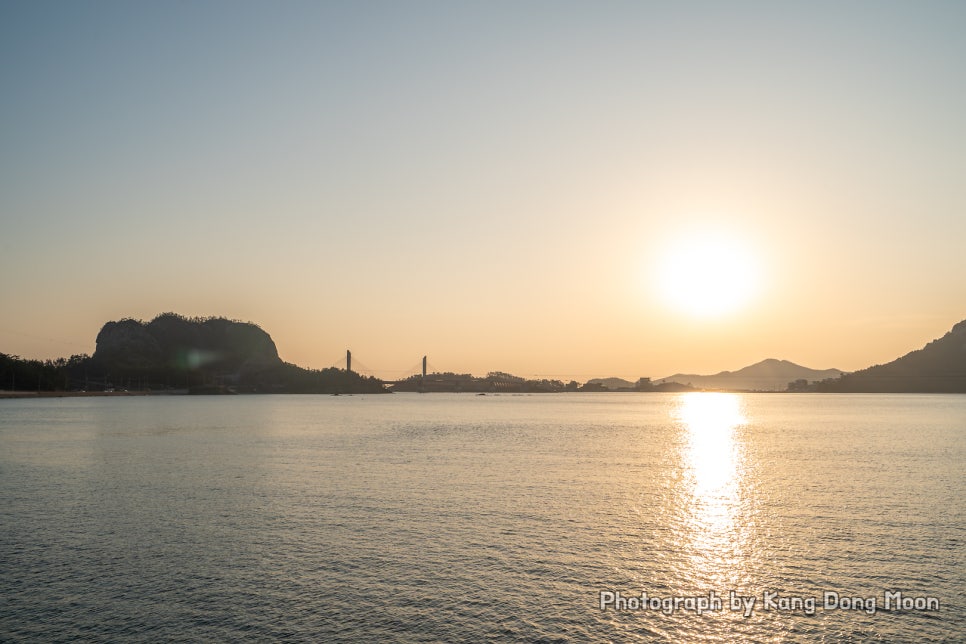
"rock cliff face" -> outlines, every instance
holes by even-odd
[[[95,358],[99,363],[126,370],[149,369],[156,368],[164,363],[162,351],[157,341],[147,330],[144,324],[136,320],[127,319],[106,323],[97,336]]]
[[[127,319],[105,324],[96,338],[96,348],[93,361],[104,368],[127,371],[135,370],[150,371],[169,369],[191,370],[203,368],[222,372],[239,373],[255,372],[281,365],[275,344],[269,335],[256,325],[219,318],[191,319],[171,313],[164,313],[148,323]]]

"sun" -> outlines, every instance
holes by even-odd
[[[658,266],[658,277],[659,287],[664,300],[680,312],[699,318],[718,317],[740,311],[756,294],[760,283],[758,267],[752,253],[746,244],[728,234],[707,232],[690,235],[669,244]]]

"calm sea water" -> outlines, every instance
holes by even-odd
[[[396,394],[388,396],[139,397],[0,401],[0,640],[100,640],[530,641],[537,642],[660,641],[674,642],[955,641],[966,637],[966,481],[966,396],[647,394],[497,396]],[[729,591],[756,601],[750,611],[731,606]]]

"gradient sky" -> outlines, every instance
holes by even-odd
[[[776,356],[815,368],[855,369],[890,360],[941,335],[966,314],[966,3],[960,2],[227,2],[6,2],[0,8],[0,351],[37,359],[91,352],[102,323],[127,316],[147,320],[164,311],[252,320],[271,333],[284,360],[315,368],[331,366],[351,347],[356,360],[384,378],[401,375],[428,353],[431,368],[480,374],[493,370],[583,380],[596,376],[661,377],[677,372],[712,373]],[[748,303],[726,315],[698,318],[674,309],[661,294],[657,278],[668,250],[710,231],[725,232],[754,258],[759,286]]]

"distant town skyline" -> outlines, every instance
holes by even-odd
[[[45,3],[13,1],[0,4],[0,75],[6,99],[0,105],[0,351],[33,359],[92,352],[101,324],[126,317],[149,320],[162,312],[252,320],[271,334],[283,360],[312,368],[330,367],[347,349],[376,375],[391,380],[427,356],[438,370],[566,379],[664,377],[677,373],[712,374],[776,357],[812,368],[851,371],[889,361],[940,336],[966,317],[966,191],[966,44],[960,34],[966,11],[963,3],[548,3],[315,2]]]

